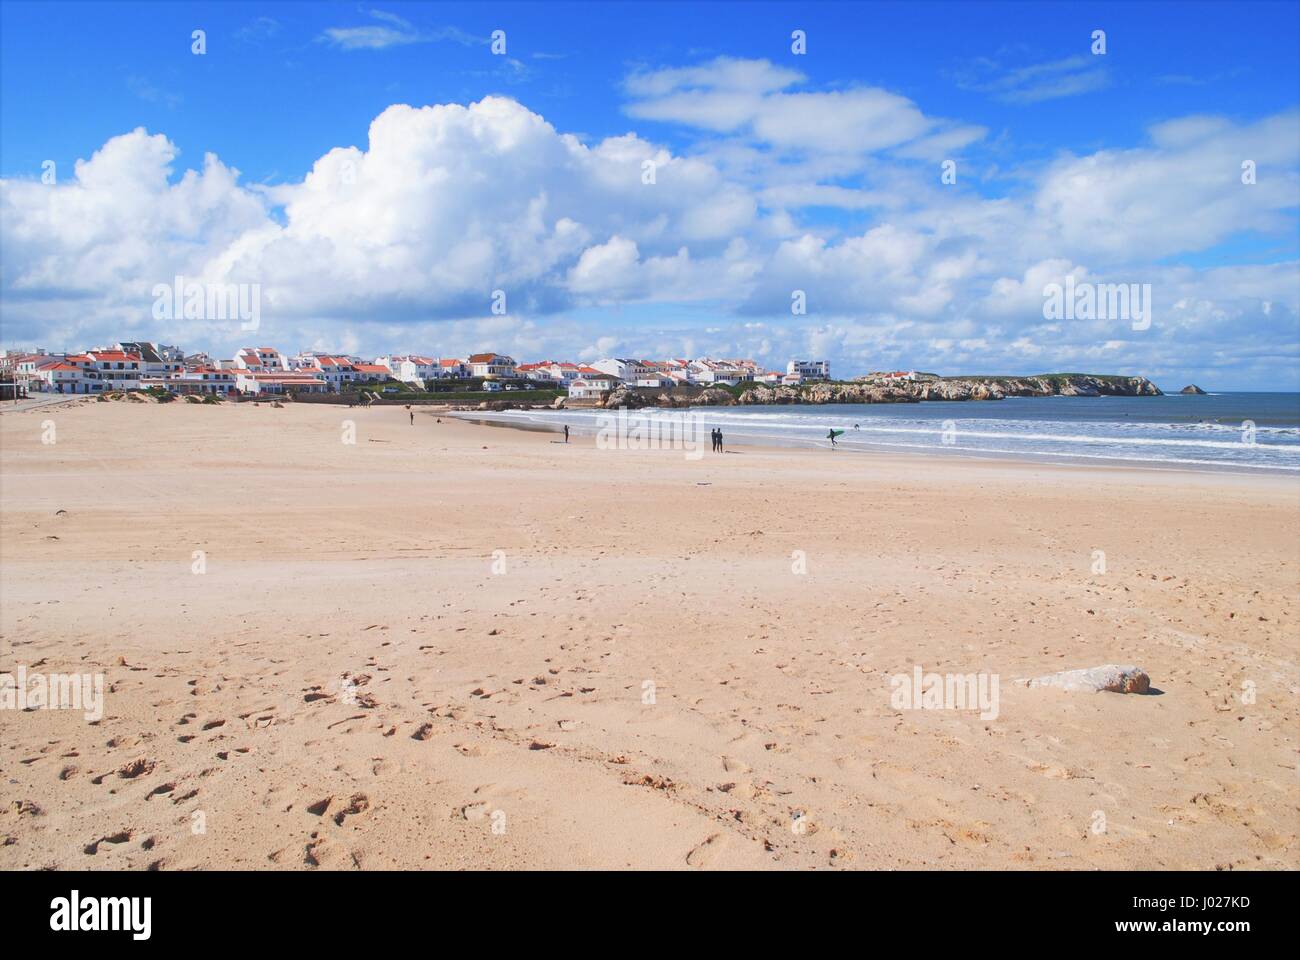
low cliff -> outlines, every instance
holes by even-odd
[[[948,377],[909,381],[864,378],[853,382],[817,382],[794,386],[773,386],[746,384],[736,388],[717,387],[695,388],[679,387],[667,390],[620,387],[611,392],[603,405],[609,408],[715,406],[738,405],[866,403],[913,403],[927,401],[999,400],[1008,397],[1055,396],[1159,396],[1162,392],[1145,377],[1125,377],[1083,374],[1045,374],[1028,377]]]
[[[852,382],[813,382],[799,386],[770,386],[747,384],[733,388],[716,386],[700,389],[677,388],[670,390],[636,389],[621,386],[610,393],[604,402],[605,407],[679,407],[752,406],[767,403],[918,403],[926,401],[978,401],[1011,397],[1161,397],[1160,389],[1145,377],[1120,377],[1096,375],[1092,373],[1045,373],[1031,377],[942,377],[913,381],[863,378]]]

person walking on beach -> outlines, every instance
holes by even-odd
[[[717,452],[724,452],[723,445],[723,433],[720,427],[717,431]]]
[[[563,428],[564,439],[564,443],[568,444],[570,431],[569,427],[566,423]]]
[[[836,445],[836,439],[837,433],[834,429],[830,429],[828,433],[828,438],[830,442],[833,449]]]
[[[412,426],[414,422],[414,418],[413,411],[409,412],[410,423]]]

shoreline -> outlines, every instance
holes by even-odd
[[[857,456],[886,456],[914,460],[917,465],[976,462],[1013,463],[1031,467],[1088,468],[1096,470],[1131,470],[1262,479],[1300,480],[1300,473],[1283,467],[1257,466],[1241,464],[1189,463],[1080,454],[1076,456],[1054,452],[970,450],[942,450],[922,445],[904,445],[858,440],[853,443],[846,442],[833,453]],[[535,411],[451,411],[438,414],[466,423],[537,433],[562,433],[562,424],[552,425],[540,420],[528,421],[510,418],[510,413],[527,414]],[[764,452],[795,451],[810,454],[820,451],[831,453],[825,440],[800,440],[796,438],[765,438],[776,442],[748,442],[745,434],[727,434],[727,444]],[[571,434],[576,437],[594,437],[598,431],[582,426],[571,426]],[[645,408],[628,413],[644,413]],[[564,411],[554,411],[558,417]]]

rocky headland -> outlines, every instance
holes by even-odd
[[[782,404],[905,403],[931,401],[1000,400],[1009,397],[1060,396],[1158,396],[1163,394],[1148,378],[1084,374],[1046,374],[1026,377],[936,377],[911,381],[865,378],[850,382],[816,382],[793,386],[774,386],[747,384],[736,387],[696,387],[680,386],[670,389],[618,387],[607,396],[602,405],[608,408],[716,406]]]

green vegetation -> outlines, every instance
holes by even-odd
[[[537,388],[490,391],[475,389],[419,390],[408,384],[402,384],[403,390],[385,393],[383,387],[393,384],[374,385],[370,384],[349,384],[338,394],[331,395],[337,400],[365,403],[374,394],[381,402],[402,404],[411,403],[465,404],[485,401],[510,401],[534,404],[550,404],[558,397],[567,395],[566,391],[558,388]],[[479,385],[482,381],[466,380],[460,383]],[[332,402],[324,399],[315,402]]]
[[[514,401],[535,404],[550,404],[556,397],[567,396],[567,392],[556,389],[536,389],[522,390],[511,391],[440,391],[436,393],[414,393],[396,398],[402,400],[417,399],[450,404],[498,400],[503,401]]]
[[[702,385],[706,388],[713,388],[725,391],[738,399],[746,392],[763,387],[774,388],[782,386],[781,384],[767,384],[755,381],[743,381],[733,386],[721,384]],[[853,381],[834,380],[820,380],[816,381],[809,381],[794,388],[802,393],[806,388],[819,385],[844,386],[851,386],[855,385]]]
[[[1101,381],[1116,383],[1126,383],[1133,378],[1125,376],[1078,373],[1047,373],[1043,374],[1021,375],[983,375],[951,376],[940,378],[947,380],[959,380],[977,382],[1038,379],[1057,384],[1080,378],[1090,378]]]

